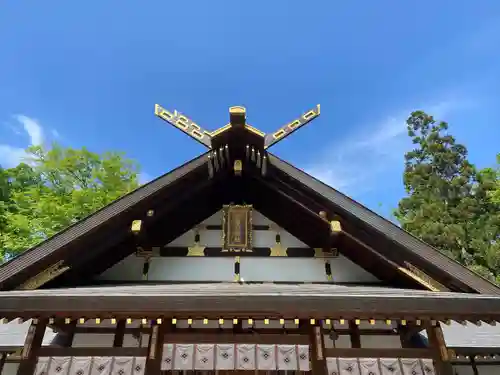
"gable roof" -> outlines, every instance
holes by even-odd
[[[310,197],[328,210],[339,214],[353,223],[348,229],[351,235],[361,238],[365,242],[376,242],[372,247],[387,259],[410,260],[416,267],[424,269],[438,279],[444,275],[449,282],[459,285],[453,289],[489,294],[499,294],[500,288],[441,253],[436,249],[426,244],[352,199],[272,154],[268,152],[269,168],[268,179],[284,178],[299,189],[301,194]],[[186,181],[193,185],[208,179],[208,152],[198,157],[128,194],[42,243],[23,253],[0,267],[0,290],[8,290],[16,287],[48,266],[60,260],[64,251],[71,251],[72,245],[102,230],[113,228],[113,223],[128,223],[144,213],[144,207],[149,207],[158,196],[177,197],[176,193],[186,186]]]

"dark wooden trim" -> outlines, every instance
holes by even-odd
[[[117,322],[117,324],[115,330],[115,334],[113,344],[114,349],[115,348],[124,346],[123,345],[125,333],[126,321],[122,319]]]
[[[39,351],[39,356],[44,356],[48,357],[55,356],[76,356],[74,357],[83,356],[130,356],[145,357],[148,353],[148,348],[130,347],[75,347],[71,348],[53,347],[42,347]]]
[[[470,364],[472,368],[473,372],[474,375],[479,375],[479,373],[477,365],[473,356],[471,356],[470,359]]]
[[[361,348],[361,339],[359,327],[353,320],[349,320],[349,332],[351,344],[351,348]]]
[[[17,370],[17,375],[33,374],[35,370],[37,361],[37,357],[40,355],[41,347],[43,340],[47,323],[47,320],[43,319],[34,319],[31,324],[27,334],[24,346],[22,350],[20,364]]]
[[[0,375],[4,372],[3,371],[6,361],[7,357],[7,353],[1,353],[0,358]]]
[[[165,341],[169,343],[226,343],[230,344],[234,343],[263,344],[273,344],[296,345],[305,345],[309,344],[309,339],[307,335],[301,334],[238,334],[230,333],[208,334],[201,333],[193,334],[179,334],[174,331],[174,332],[166,336]]]
[[[377,349],[379,348],[326,348],[325,351],[327,357],[335,357],[358,358],[428,358],[432,358],[432,351],[428,349],[400,348],[391,349],[387,348]]]

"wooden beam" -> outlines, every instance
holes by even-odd
[[[76,347],[72,348],[54,347],[41,347],[38,352],[39,356],[44,356],[48,357],[55,356],[71,356],[75,357],[82,356],[129,356],[146,357],[148,354],[148,348],[128,347]],[[27,375],[24,372],[22,375]],[[18,375],[21,375],[19,372]]]
[[[432,352],[430,349],[402,348],[404,349],[397,348],[393,349],[385,348],[381,349],[375,348],[325,348],[326,357],[366,358],[432,358]]]
[[[273,344],[296,345],[309,345],[309,339],[307,335],[293,334],[236,334],[230,333],[208,334],[201,333],[191,334],[187,333],[183,334],[179,334],[174,330],[172,334],[169,334],[166,338],[167,343],[226,343],[230,344],[243,343],[241,342],[252,344]]]
[[[440,325],[433,326],[429,324],[426,324],[426,328],[427,334],[429,340],[432,357],[434,361],[434,366],[436,370],[436,375],[453,375],[453,368],[450,361],[450,356],[447,348],[445,342],[444,336]]]
[[[146,373],[149,375],[161,375],[161,370],[163,346],[165,339],[165,334],[172,330],[172,326],[171,322],[165,322],[162,324],[156,324],[152,325],[148,347],[148,356],[146,362]]]
[[[326,362],[327,357],[325,352],[325,348],[324,337],[321,327],[316,324],[309,326],[309,341],[311,357],[311,366],[312,374],[317,375],[324,375],[328,374]]]
[[[5,353],[1,353],[0,360],[0,374],[4,373],[3,372],[4,366],[6,362],[7,354],[7,353],[3,352]]]
[[[17,375],[22,375],[33,374],[35,370],[37,361],[41,347],[46,328],[47,320],[43,319],[33,319],[28,331],[23,349],[21,355],[21,361],[19,366],[17,370]]]

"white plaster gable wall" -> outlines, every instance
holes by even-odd
[[[246,281],[260,281],[269,282],[273,281],[294,282],[326,282],[325,259],[280,257],[241,257],[241,277]],[[234,281],[234,259],[230,257],[158,257],[152,259],[149,270],[148,280],[153,281]],[[333,278],[335,282],[347,283],[351,282],[366,283],[372,283],[379,282],[376,278],[342,255],[330,260]],[[131,255],[104,272],[99,278],[103,280],[132,281],[142,281],[143,259]],[[254,230],[253,235],[254,247],[274,247],[276,234],[275,230]],[[222,237],[220,230],[200,230],[200,245],[207,247],[221,247]],[[185,247],[192,246],[194,242],[195,230],[190,230],[167,245],[174,247]],[[284,247],[299,247],[308,248],[308,246],[284,230],[280,230],[281,242]],[[269,225],[273,228],[278,228],[276,224],[258,212],[253,211],[253,225]],[[219,211],[201,223],[201,225],[222,225],[222,211]]]

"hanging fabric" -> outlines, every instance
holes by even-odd
[[[380,375],[380,371],[379,362],[377,359],[373,358],[360,358],[359,361],[361,373],[361,375]]]
[[[399,360],[394,358],[384,358],[379,360],[380,364],[381,372],[382,375],[401,375],[402,371],[400,365]]]
[[[296,345],[278,345],[277,352],[278,370],[298,370],[298,366],[297,349]]]
[[[71,362],[71,357],[52,357],[50,361],[48,373],[50,375],[68,375]]]
[[[235,370],[235,344],[216,344],[216,354],[215,365],[217,370]]]
[[[236,364],[238,370],[255,370],[256,366],[255,361],[255,344],[237,344],[237,353]]]
[[[73,357],[71,363],[69,374],[72,375],[90,375],[91,366],[92,362],[92,357]]]
[[[37,361],[37,364],[35,370],[35,375],[46,375],[48,372],[50,358],[48,357],[39,357]]]
[[[423,359],[421,360],[422,364],[422,368],[425,375],[434,375],[436,374],[433,361],[432,359]]]
[[[194,369],[197,370],[212,370],[215,368],[214,363],[214,356],[215,352],[214,348],[214,344],[197,344],[195,346]]]
[[[194,347],[193,344],[176,344],[175,348],[174,357],[173,370],[192,370],[193,368]]]
[[[257,345],[257,370],[267,370],[271,371],[277,369],[276,358],[276,354],[275,345]]]
[[[297,348],[298,357],[299,369],[301,371],[310,371],[309,345],[298,345]]]
[[[404,375],[423,375],[423,372],[420,361],[419,359],[415,359],[401,358],[401,363]]]
[[[339,367],[337,358],[333,358],[329,357],[330,358],[326,358],[327,369],[328,371],[328,375],[339,375],[340,371],[339,372]]]
[[[173,357],[174,345],[172,344],[164,344],[163,346],[162,355],[162,359],[161,370],[163,371],[172,370]]]
[[[113,357],[93,357],[92,360],[91,371],[91,375],[110,375],[111,371]]]
[[[134,360],[133,371],[133,375],[143,375],[145,374],[146,362],[146,358],[144,357],[135,357]]]
[[[360,374],[360,370],[359,365],[357,358],[338,358],[339,366],[339,375],[358,375]]]
[[[132,375],[133,364],[134,362],[134,357],[114,357],[113,360],[112,366],[112,370],[111,374],[114,375]]]

